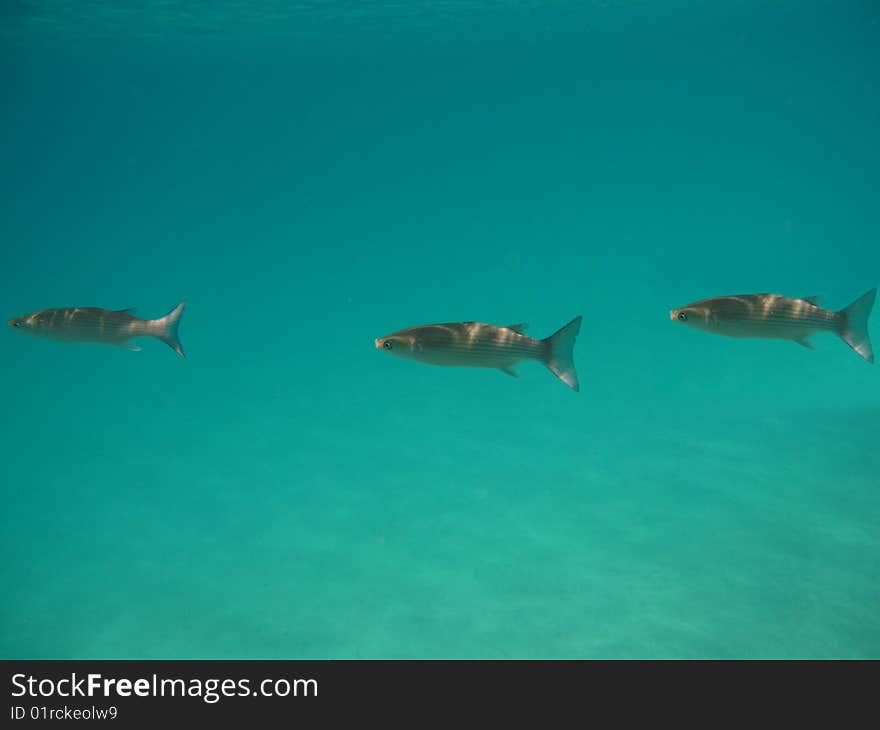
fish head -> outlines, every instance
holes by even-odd
[[[669,311],[671,320],[692,328],[700,330],[708,330],[712,329],[714,321],[712,314],[711,308],[700,303],[695,303]]]
[[[39,320],[35,315],[31,314],[18,317],[8,320],[8,328],[33,332],[34,328],[38,325]]]
[[[415,339],[413,336],[399,333],[396,333],[375,339],[374,344],[376,349],[399,357],[411,357],[415,349]]]

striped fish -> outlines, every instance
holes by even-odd
[[[8,322],[9,327],[32,335],[63,342],[109,344],[137,351],[142,349],[128,341],[133,338],[143,336],[155,337],[165,343],[181,356],[185,356],[178,335],[178,326],[186,302],[182,302],[164,317],[153,319],[142,319],[132,315],[133,309],[111,310],[91,307],[46,309],[13,319]]]
[[[849,306],[839,311],[826,310],[819,306],[819,296],[796,299],[768,293],[761,294],[726,296],[702,300],[670,312],[670,318],[693,328],[725,336],[745,338],[766,338],[790,340],[812,349],[811,336],[819,332],[830,332],[836,334],[867,361],[873,363],[874,358],[867,328],[868,319],[876,297],[876,288],[869,291]]]
[[[513,367],[521,360],[536,360],[543,363],[563,382],[575,391],[580,389],[573,359],[573,346],[583,318],[579,316],[547,339],[534,339],[522,333],[526,325],[520,324],[503,327],[477,322],[446,323],[412,327],[376,339],[374,344],[377,349],[396,356],[432,365],[495,368],[515,377],[520,377]]]

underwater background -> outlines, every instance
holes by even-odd
[[[668,310],[708,296],[769,291],[797,297],[819,295],[829,309],[841,309],[880,281],[880,7],[874,2],[645,1],[245,2],[2,0],[0,4],[0,311],[5,319],[50,306],[137,307],[139,316],[158,317],[186,299],[180,334],[187,360],[153,339],[140,351],[42,341],[5,328],[0,334],[2,463],[0,657],[20,658],[880,658],[880,372],[831,335],[818,336],[814,353],[792,343],[715,337],[670,323]],[[377,353],[373,339],[412,325],[451,321],[528,322],[531,336],[545,337],[580,313],[585,319],[574,352],[582,390],[575,394],[539,364],[524,364],[519,381],[492,370],[430,367]],[[880,347],[880,312],[869,327]]]

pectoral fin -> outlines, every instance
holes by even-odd
[[[134,352],[138,352],[142,351],[142,347],[129,343],[125,343],[119,346],[123,348]]]
[[[503,372],[513,377],[518,378],[520,377],[519,373],[514,370],[512,366],[505,366],[505,367],[498,368]]]
[[[808,349],[815,350],[816,348],[808,338],[802,338],[804,339],[795,340],[796,343]]]

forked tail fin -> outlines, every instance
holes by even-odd
[[[559,379],[575,391],[579,391],[579,383],[573,357],[573,347],[581,325],[582,317],[578,316],[554,334],[544,340],[546,345],[545,364]]]
[[[874,357],[867,327],[868,319],[876,298],[877,289],[873,288],[853,303],[839,312],[842,319],[840,334],[842,339],[868,362],[874,363]]]
[[[186,302],[182,302],[166,315],[154,321],[156,327],[155,336],[164,342],[182,357],[185,357],[184,351],[180,342],[178,335],[178,330],[179,324]]]

